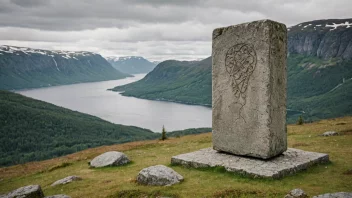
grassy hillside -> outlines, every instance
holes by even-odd
[[[151,72],[141,80],[130,84],[113,88],[112,91],[124,91],[122,95],[147,99],[171,101],[179,102],[189,104],[199,104],[207,106],[211,106],[211,59],[210,57],[201,61],[193,61],[189,62],[185,61],[179,61],[171,60],[162,62]]]
[[[155,197],[159,196],[182,197],[282,197],[294,188],[302,188],[311,196],[326,193],[345,191],[351,191],[352,182],[350,169],[352,168],[352,117],[347,117],[328,120],[324,120],[314,123],[302,125],[288,125],[288,141],[289,147],[330,154],[331,163],[326,165],[319,165],[312,167],[308,170],[279,180],[261,179],[251,179],[234,174],[226,173],[221,169],[200,169],[186,168],[179,166],[172,166],[172,168],[185,177],[185,181],[170,187],[158,187],[138,185],[135,181],[137,175],[140,170],[148,166],[159,164],[170,166],[170,160],[172,156],[193,151],[211,146],[211,133],[174,138],[164,141],[153,140],[121,144],[90,149],[66,156],[50,160],[29,163],[0,169],[0,194],[10,191],[19,187],[31,184],[40,184],[46,195],[61,194],[67,194],[73,197]],[[133,163],[125,166],[96,169],[89,169],[88,162],[101,153],[113,150],[121,151],[127,154]],[[51,187],[52,182],[70,175],[82,176],[83,180],[61,186]],[[342,136],[324,137],[318,135],[328,130],[334,130],[340,132]]]

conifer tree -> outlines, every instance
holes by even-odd
[[[297,125],[303,125],[304,121],[302,116],[300,115],[297,121]]]
[[[164,125],[163,126],[161,136],[161,140],[166,140],[167,139],[166,135],[166,131]]]

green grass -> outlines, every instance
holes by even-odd
[[[324,120],[315,123],[300,125],[288,125],[288,139],[289,147],[310,151],[326,153],[330,155],[331,163],[312,167],[305,171],[278,180],[270,179],[254,179],[240,175],[229,173],[220,167],[204,169],[185,168],[181,166],[171,166],[170,161],[171,157],[178,154],[195,151],[202,148],[211,147],[211,133],[185,136],[178,138],[171,138],[165,141],[153,140],[100,147],[86,150],[67,156],[46,161],[29,163],[0,169],[0,190],[0,194],[10,191],[19,187],[31,184],[40,184],[46,196],[56,194],[67,194],[73,197],[155,197],[160,196],[183,197],[282,197],[294,188],[302,188],[311,196],[330,192],[352,191],[352,183],[351,174],[344,174],[352,168],[352,117],[347,117],[338,119]],[[169,166],[179,173],[184,176],[185,180],[178,184],[168,187],[143,186],[136,183],[136,177],[141,168],[161,164]],[[115,150],[125,152],[133,162],[125,166],[94,169],[89,168],[88,162],[96,156],[109,150]],[[79,175],[83,180],[61,186],[51,187],[52,182],[70,175]],[[317,136],[327,130],[334,130],[344,135],[329,137]],[[50,171],[46,171],[49,167],[59,166],[64,162],[73,164]]]

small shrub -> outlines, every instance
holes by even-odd
[[[303,125],[304,123],[303,117],[301,116],[300,115],[297,121],[297,125]]]

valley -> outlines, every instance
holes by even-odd
[[[348,26],[350,19],[328,20],[320,20],[302,23],[288,28],[288,33],[287,84],[287,121],[290,123],[295,123],[300,115],[308,122],[326,118],[330,118],[347,115],[352,115],[352,106],[351,83],[348,79],[352,78],[352,47],[351,43],[352,33],[352,29]],[[133,83],[112,88],[113,91],[122,92],[122,95],[154,100],[160,100],[176,102],[187,104],[193,104],[205,106],[211,106],[212,101],[211,96],[211,57],[200,61],[176,61],[172,60],[162,62],[151,72],[144,78],[139,81]],[[329,24],[341,24],[334,26]]]

